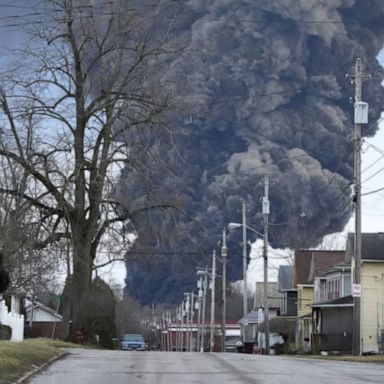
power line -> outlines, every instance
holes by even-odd
[[[371,168],[380,161],[384,158],[384,154],[379,158],[375,160],[375,161],[362,171],[362,174]]]
[[[370,192],[362,193],[362,197],[363,196],[374,194],[379,192],[384,191],[384,187]]]
[[[384,155],[384,150],[377,146],[371,143],[368,143],[366,144],[377,152],[383,155]],[[380,118],[380,121],[384,119],[384,116],[381,120]]]
[[[293,22],[297,24],[340,24],[344,25],[353,24],[364,24],[371,25],[376,23],[381,24],[382,24],[382,20],[374,19],[376,20],[370,19],[372,20],[350,20],[352,19],[344,20],[307,20],[301,19],[303,20],[291,19],[283,19],[283,22]],[[259,22],[256,20],[248,19],[234,18],[235,21],[250,23],[254,23],[256,24]]]
[[[371,179],[377,175],[378,174],[382,172],[383,170],[384,172],[384,167],[380,169],[379,170],[370,176],[368,177],[364,180],[361,182],[363,183]]]

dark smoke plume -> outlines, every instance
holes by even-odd
[[[151,144],[151,157],[142,158],[147,170],[145,180],[151,180],[150,186],[143,181],[143,175],[128,164],[124,171],[118,193],[127,210],[145,206],[148,195],[161,202],[174,201],[183,209],[183,213],[161,211],[145,212],[145,216],[136,218],[150,228],[138,232],[138,239],[127,256],[127,291],[143,303],[175,301],[194,286],[196,266],[205,266],[213,248],[217,248],[222,228],[231,221],[240,221],[241,200],[247,203],[249,225],[262,232],[260,200],[263,194],[263,176],[268,173],[270,180],[271,221],[270,242],[275,247],[304,247],[317,245],[324,235],[342,230],[350,218],[352,209],[353,149],[353,107],[349,100],[354,94],[354,87],[344,76],[353,72],[356,57],[362,57],[366,71],[375,76],[364,84],[363,100],[370,103],[370,125],[364,128],[364,136],[375,135],[383,92],[381,85],[383,71],[376,58],[384,43],[384,2],[380,0],[182,0],[177,2],[162,1],[163,9],[155,15],[152,29],[153,35],[168,39],[177,48],[183,47],[182,53],[158,65],[157,82],[174,85],[173,91],[182,104],[171,123],[174,146],[165,141]],[[229,240],[229,275],[231,279],[240,279],[242,261],[240,256],[239,233],[232,233]],[[144,0],[133,4],[151,4]]]
[[[221,230],[228,222],[240,220],[241,199],[246,200],[250,225],[262,231],[260,199],[263,193],[262,177],[266,174],[270,176],[271,223],[279,224],[271,227],[270,241],[274,247],[303,247],[317,245],[324,235],[342,230],[350,217],[352,208],[351,184],[353,176],[353,108],[348,99],[354,95],[354,87],[345,78],[345,73],[353,73],[355,59],[362,56],[366,71],[374,75],[373,79],[364,84],[363,99],[370,103],[370,125],[364,129],[364,135],[374,135],[383,93],[380,85],[383,71],[375,58],[384,44],[382,22],[384,14],[383,1],[325,0],[261,0],[205,1],[192,0],[181,2],[176,10],[173,25],[174,36],[187,45],[184,54],[168,64],[168,77],[177,84],[177,93],[186,105],[174,123],[176,140],[182,160],[168,150],[166,157],[174,172],[171,177],[162,172],[153,178],[170,193],[179,195],[184,202],[183,207],[196,221],[180,220],[175,223],[161,215],[151,217],[152,226],[168,234],[168,241],[158,246],[161,251],[153,261],[140,263],[140,251],[151,245],[150,239],[140,239],[131,253],[137,256],[135,263],[128,262],[127,289],[144,303],[178,300],[184,291],[194,286],[195,266],[205,264],[212,249],[216,247]],[[233,279],[242,277],[239,241],[235,238],[228,252],[232,257],[230,274]],[[125,188],[129,188],[129,170],[127,170]]]

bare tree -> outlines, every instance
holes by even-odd
[[[1,156],[0,161],[0,207],[0,243],[4,258],[3,262],[10,276],[11,283],[8,290],[13,294],[19,295],[35,293],[46,290],[48,286],[52,287],[53,272],[57,266],[58,260],[52,257],[52,249],[40,249],[36,244],[37,232],[39,231],[30,202],[24,199],[28,187],[27,182],[27,171],[9,158]],[[0,145],[4,150],[9,144],[9,139],[3,131]],[[31,148],[27,141],[23,147],[27,157]],[[33,192],[29,190],[30,196],[33,196]]]
[[[126,295],[121,300],[117,300],[116,307],[116,325],[118,332],[119,336],[121,336],[125,333],[142,333],[143,326],[142,321],[142,310],[139,304],[132,298]]]
[[[45,249],[56,244],[70,242],[71,297],[66,317],[72,320],[72,332],[84,328],[84,309],[90,292],[92,273],[98,254],[121,251],[121,244],[129,245],[131,240],[122,241],[123,223],[130,223],[129,231],[134,232],[134,216],[140,211],[171,206],[166,202],[153,201],[149,198],[142,204],[128,211],[121,209],[119,200],[113,196],[113,184],[118,179],[121,170],[127,163],[144,171],[143,157],[150,143],[167,132],[166,113],[171,107],[165,86],[157,82],[153,75],[158,58],[167,52],[165,47],[151,41],[152,12],[157,12],[156,7],[130,9],[131,2],[118,0],[92,7],[92,1],[58,0],[47,2],[47,18],[44,23],[33,26],[32,37],[19,65],[5,76],[0,94],[0,104],[2,111],[2,143],[0,149],[0,158],[12,164],[14,169],[20,170],[24,179],[23,188],[13,186],[1,189],[4,196],[17,196],[28,213],[27,222],[33,227],[34,249]]]

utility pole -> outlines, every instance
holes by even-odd
[[[190,334],[191,330],[190,328],[191,324],[190,317],[190,293],[188,292],[186,293],[184,293],[185,298],[185,302],[186,322],[186,351],[190,351]]]
[[[191,300],[190,311],[191,311],[190,316],[191,325],[190,340],[189,344],[190,346],[190,352],[194,351],[193,350],[193,342],[194,324],[194,303],[195,305],[194,300],[195,294],[194,296],[193,290],[190,295],[191,296]]]
[[[357,58],[355,65],[355,75],[354,73],[355,90],[354,117],[355,131],[354,143],[355,141],[354,151],[355,155],[354,160],[354,175],[355,225],[354,248],[353,263],[354,261],[353,286],[353,299],[354,303],[353,312],[353,355],[362,355],[361,334],[361,266],[362,244],[362,236],[361,232],[362,228],[361,219],[361,151],[362,147],[361,124],[368,124],[368,104],[362,101],[362,82],[364,77],[370,77],[363,74],[362,62],[361,58]]]
[[[180,304],[177,310],[178,311],[177,314],[177,349],[175,350],[180,351],[180,344],[181,346],[180,337],[181,320],[181,316],[180,311],[181,313]]]
[[[201,339],[200,352],[204,352],[205,346],[205,336],[206,326],[205,322],[206,306],[206,297],[208,285],[208,272],[207,267],[203,272],[204,276],[203,283],[203,297],[202,316],[202,330]]]
[[[246,211],[246,204],[244,200],[242,203],[242,227],[243,241],[242,239],[243,245],[242,243],[243,257],[243,312],[244,322],[248,312],[248,308],[247,285],[247,234]],[[244,343],[245,341],[245,326],[244,324],[243,341]]]
[[[197,305],[198,313],[198,320],[197,318],[198,323],[197,342],[197,351],[200,351],[201,330],[201,325],[202,303],[203,289],[202,291],[203,286],[203,282],[201,274],[199,277],[197,288],[198,287]]]
[[[268,294],[268,239],[269,217],[270,208],[269,205],[269,180],[268,175],[264,175],[264,196],[262,202],[262,212],[264,220],[264,244],[263,248],[264,268],[264,315],[265,337],[265,354],[269,356],[269,317]]]
[[[169,352],[172,351],[172,347],[171,342],[172,344],[171,333],[172,319],[172,315],[170,311],[167,311],[167,334],[168,346],[168,350]]]
[[[355,122],[355,165],[354,170],[355,181],[354,185],[355,191],[355,226],[354,249],[354,261],[355,265],[354,274],[354,284],[360,285],[361,263],[361,125]],[[360,336],[361,299],[360,297],[354,296],[353,334],[353,355],[359,355],[361,351]],[[362,93],[362,66],[360,57],[356,60],[355,71],[355,104],[361,101]]]
[[[210,329],[210,352],[213,352],[214,348],[214,342],[215,320],[215,293],[216,271],[216,250],[213,250],[212,255],[212,261],[211,290],[211,308]]]
[[[182,301],[181,306],[181,320],[180,337],[180,350],[182,353],[184,346],[184,339],[185,341],[184,334],[184,301]]]
[[[222,262],[222,311],[221,322],[222,344],[222,352],[225,352],[226,320],[226,269],[227,255],[226,236],[226,232],[225,228],[223,228],[222,239],[222,246],[221,250]]]

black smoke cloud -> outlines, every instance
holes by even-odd
[[[161,242],[157,237],[141,235],[127,257],[127,290],[144,303],[180,300],[182,293],[194,287],[196,265],[205,266],[210,252],[216,247],[222,229],[228,222],[239,221],[242,198],[247,204],[249,225],[262,231],[260,200],[263,194],[263,175],[268,174],[270,179],[271,223],[270,242],[276,247],[304,247],[317,245],[324,235],[342,230],[350,217],[352,209],[351,183],[353,178],[353,108],[349,99],[354,95],[354,87],[345,77],[345,73],[353,73],[356,57],[362,57],[366,71],[375,76],[364,84],[363,99],[370,104],[370,125],[364,128],[364,135],[375,135],[383,93],[381,86],[383,71],[375,58],[383,46],[383,29],[384,3],[379,0],[232,0],[190,0],[180,2],[168,15],[173,15],[171,37],[186,47],[183,54],[166,63],[167,71],[162,80],[175,84],[175,92],[184,105],[172,122],[177,152],[171,147],[162,149],[164,167],[151,172],[152,189],[162,196],[176,196],[187,214],[175,216],[159,212],[148,213],[153,232],[164,235]],[[229,252],[230,278],[241,279],[241,263],[239,241],[235,234],[231,234]],[[133,197],[140,190],[138,178],[128,166],[123,175],[121,191]]]

